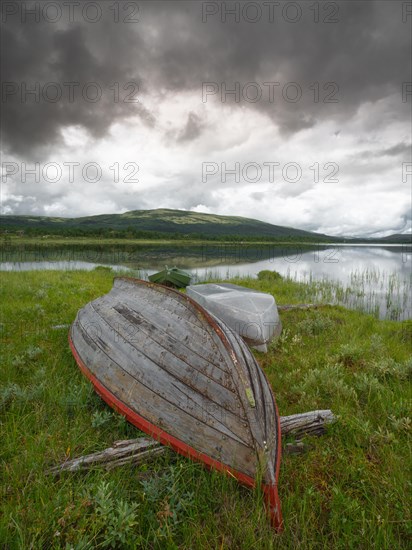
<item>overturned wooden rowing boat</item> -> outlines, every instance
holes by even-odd
[[[99,395],[138,428],[184,455],[203,462],[208,466],[231,474],[248,486],[255,486],[257,479],[261,479],[269,510],[274,526],[279,529],[282,523],[277,484],[280,461],[280,424],[274,397],[266,377],[242,339],[223,323],[187,296],[166,287],[131,278],[116,278],[112,289],[108,294],[89,303],[79,311],[69,333],[69,342],[76,361],[83,372],[92,382]]]

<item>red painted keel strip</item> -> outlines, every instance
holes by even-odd
[[[74,345],[69,331],[68,339],[70,347],[74,357],[79,367],[83,373],[92,383],[96,391],[107,404],[119,413],[125,416],[127,420],[139,429],[163,444],[172,448],[180,454],[193,460],[203,462],[206,466],[231,475],[236,478],[239,482],[251,488],[255,488],[255,480],[251,477],[228,466],[220,462],[197,450],[159,428],[138,414],[113,395],[90,371],[80,357]],[[283,523],[281,513],[280,503],[277,490],[277,485],[263,485],[266,502],[272,525],[278,531],[283,531]],[[277,480],[279,469],[279,459],[275,478]],[[279,433],[280,435],[280,421],[278,415]]]

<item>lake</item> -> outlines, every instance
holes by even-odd
[[[68,244],[64,246],[3,245],[0,251],[0,271],[15,271],[56,269],[60,270],[81,269],[91,270],[100,265],[109,266],[117,270],[126,270],[143,278],[163,268],[165,264],[171,266],[176,265],[191,272],[196,282],[212,279],[222,279],[238,277],[256,277],[261,270],[275,270],[285,277],[304,282],[321,282],[317,299],[330,301],[370,312],[382,318],[401,320],[412,318],[412,247],[408,245],[330,245],[261,245],[212,243],[200,245],[130,245],[126,244],[90,246]]]

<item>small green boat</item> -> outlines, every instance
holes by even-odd
[[[190,284],[191,276],[190,274],[184,271],[177,268],[178,267],[168,268],[166,265],[163,271],[153,274],[148,277],[149,281],[171,287],[180,288],[184,288]]]

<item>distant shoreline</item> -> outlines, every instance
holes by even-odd
[[[344,242],[336,241],[309,241],[287,240],[254,240],[256,241],[240,240],[194,239],[186,238],[164,239],[159,239],[108,238],[86,237],[67,237],[48,235],[42,237],[38,236],[19,236],[11,234],[5,234],[0,240],[0,248],[14,245],[19,246],[25,245],[52,246],[60,245],[63,246],[71,245],[104,246],[120,245],[124,246],[141,245],[164,246],[164,245],[183,246],[201,246],[205,245],[218,247],[219,246],[289,246],[294,247],[298,246],[311,247],[315,246],[330,247],[334,246],[343,247],[399,247],[412,246],[412,241],[407,242],[365,241],[348,241]]]

